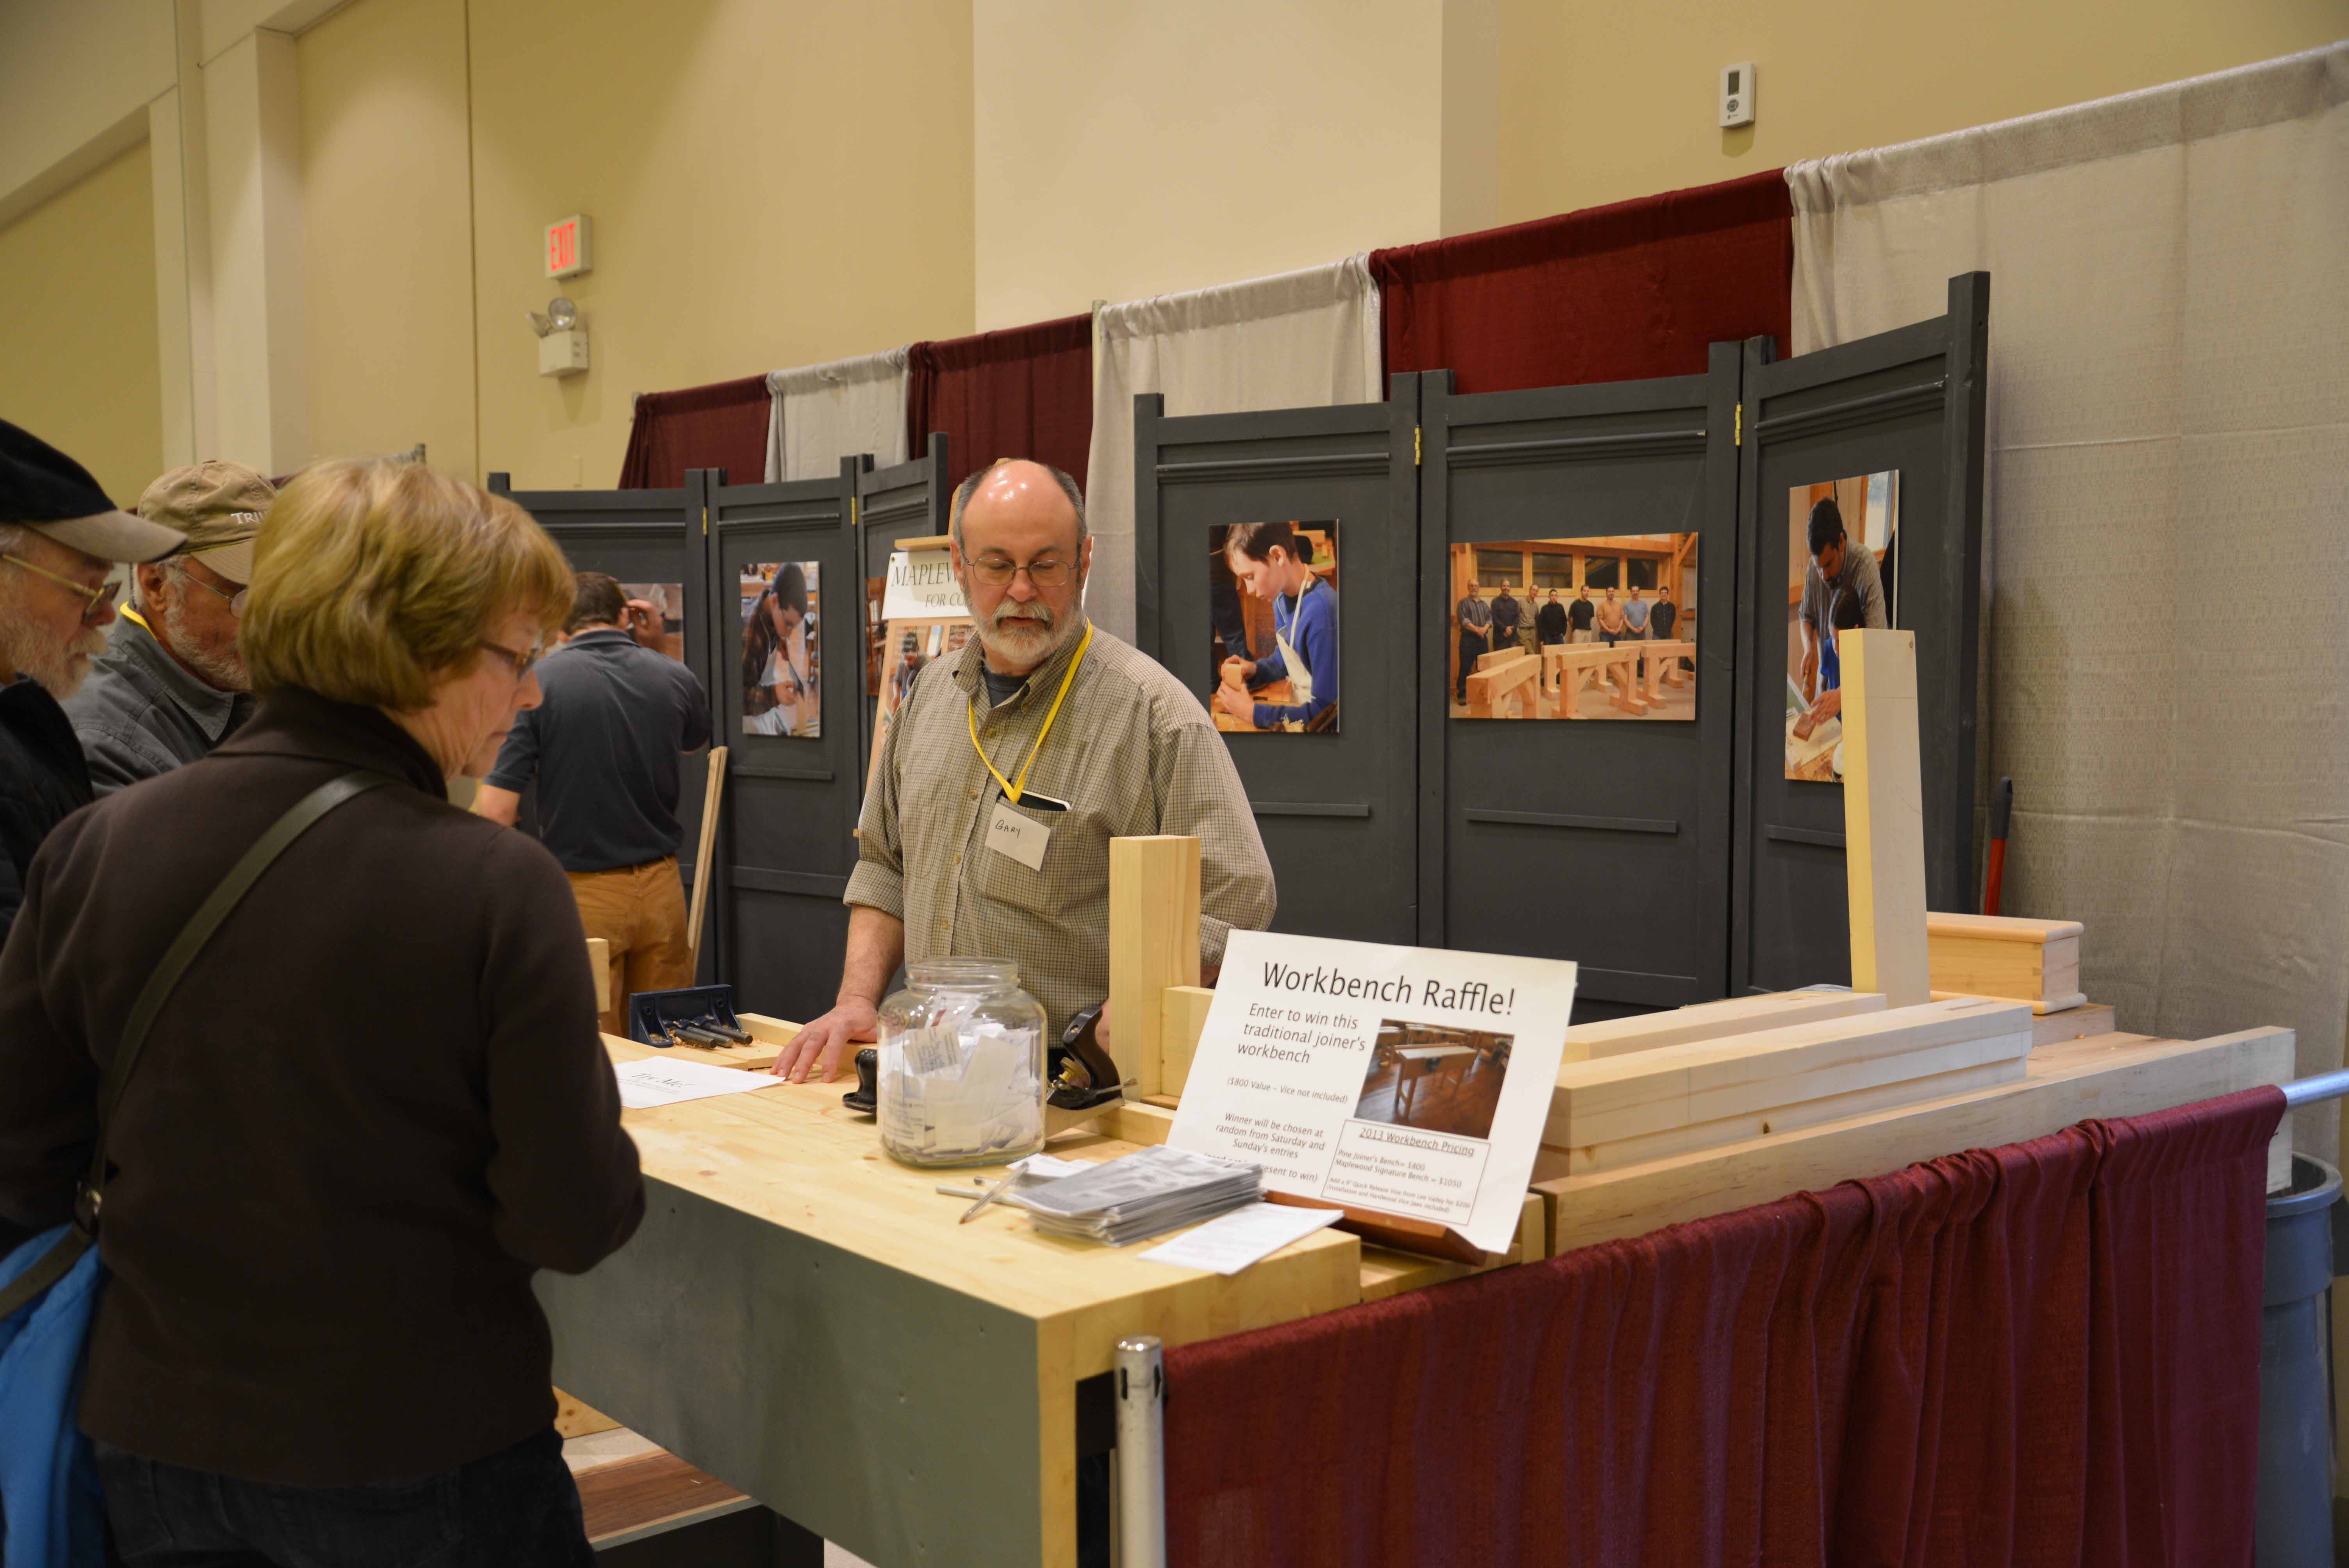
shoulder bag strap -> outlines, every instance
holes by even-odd
[[[336,808],[364,793],[397,782],[388,775],[356,769],[321,785],[290,808],[239,860],[186,923],[142,987],[124,1024],[97,1108],[97,1129],[89,1167],[77,1191],[74,1227],[40,1259],[0,1292],[0,1320],[5,1318],[64,1277],[96,1240],[107,1165],[109,1130],[112,1116],[140,1055],[150,1026],[189,965],[268,867],[303,833]]]

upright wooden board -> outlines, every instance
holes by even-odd
[[[607,1011],[611,1005],[610,964],[610,944],[608,939],[590,937],[585,942],[591,972],[595,1006],[599,1014]]]
[[[719,746],[711,749],[695,862],[697,869],[712,866],[711,855],[724,787],[727,747]],[[709,884],[712,878],[700,870],[695,874],[688,935],[692,973],[698,976]]]
[[[1137,1080],[1134,1098],[1160,1093],[1166,987],[1197,985],[1202,973],[1199,932],[1200,842],[1195,837],[1163,835],[1112,839],[1110,862],[1110,1051],[1127,1078]]]
[[[1181,1095],[1215,995],[1213,989],[1190,985],[1166,988],[1161,1037],[1160,1094]]]
[[[1895,1009],[1924,1003],[1931,991],[1926,926],[1924,839],[1919,752],[1919,717],[1914,634],[1909,631],[1856,631],[1838,638],[1844,688],[1846,845],[1854,989],[1881,992]]]

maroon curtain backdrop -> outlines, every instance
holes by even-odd
[[[2141,1119],[2082,1125],[2030,1143],[1973,1152],[1316,1318],[1169,1351],[1166,1425],[1170,1561],[1192,1568],[1231,1563],[1438,1565],[1588,1564],[2250,1565],[2253,1535],[2266,1146],[2283,1109],[2280,1092],[2263,1088]]]
[[[1784,354],[1791,342],[1792,208],[1781,172],[1775,170],[1712,186],[1677,191],[1441,241],[1371,253],[1370,266],[1381,287],[1386,367],[1389,373],[1450,368],[1458,392],[1470,393],[1702,373],[1710,343],[1771,334]]]
[[[1047,462],[1073,475],[1081,486],[1086,478],[1092,421],[1091,317],[1080,315],[961,338],[914,344],[909,351],[908,452],[921,454],[932,430],[948,434],[951,484],[1002,457],[1030,458]]]
[[[731,485],[763,481],[771,405],[764,375],[679,390],[643,395],[637,400],[619,485],[623,489],[678,488],[688,468],[723,468]]]

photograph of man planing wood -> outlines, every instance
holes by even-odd
[[[1273,875],[1235,765],[1199,700],[1155,661],[1091,623],[1081,606],[1092,554],[1081,490],[1070,475],[1035,461],[1005,459],[967,479],[953,497],[951,561],[978,634],[958,655],[924,667],[891,728],[859,825],[859,859],[843,897],[853,912],[836,1005],[799,1033],[771,1070],[797,1081],[835,1075],[851,1043],[877,1037],[877,1007],[899,964],[952,955],[1008,958],[1047,1014],[1049,1038],[1109,993],[1109,841],[1115,837],[1185,834],[1201,840],[1200,958],[1208,977],[1219,965],[1230,929],[1266,929],[1276,908]],[[1103,1012],[1097,1037],[1115,1053],[1114,1019]]]

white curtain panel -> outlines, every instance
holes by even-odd
[[[2083,985],[2130,1030],[2189,1037],[2272,1023],[2296,1028],[2302,1074],[2339,1066],[2349,1005],[2349,42],[2224,73],[1924,141],[1795,165],[1795,350],[1806,353],[1940,314],[1950,275],[1980,267],[1992,274],[1984,609],[1987,777],[2012,774],[2017,795],[2006,882],[2006,912],[2084,920]],[[2330,1155],[2340,1122],[2329,1105],[2302,1112],[2302,1147]]]
[[[1360,403],[1381,399],[1381,346],[1379,294],[1363,255],[1333,264],[1225,286],[1103,307],[1096,315],[1092,434],[1089,456],[1088,521],[1098,541],[1087,608],[1100,625],[1129,640],[1134,634],[1134,497],[1133,397],[1141,393],[1164,393],[1169,417]]]
[[[767,381],[771,401],[765,477],[768,483],[836,475],[840,459],[871,452],[881,468],[906,461],[905,416],[909,385],[907,347],[768,374]]]

